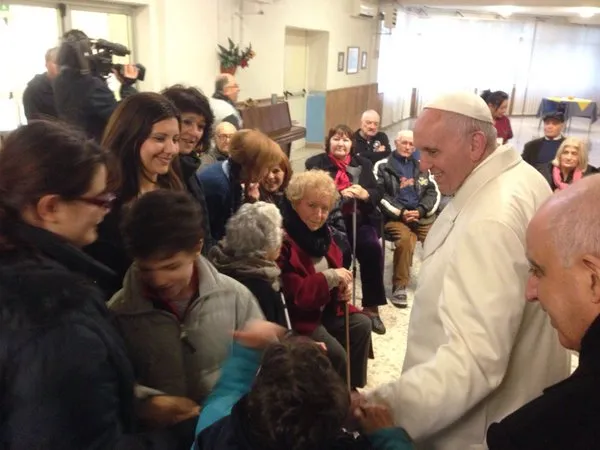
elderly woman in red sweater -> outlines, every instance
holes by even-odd
[[[340,375],[346,378],[345,322],[343,305],[351,300],[352,274],[342,266],[342,252],[333,240],[327,219],[339,195],[335,183],[326,171],[311,170],[293,175],[281,207],[285,232],[279,262],[283,291],[289,310],[293,329],[300,334],[305,335],[316,341],[325,343],[330,360]],[[350,386],[355,387],[365,387],[367,379],[367,364],[371,341],[371,321],[369,317],[350,305],[349,327],[350,331]]]

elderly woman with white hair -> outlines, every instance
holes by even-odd
[[[346,365],[344,304],[351,300],[353,274],[342,266],[342,252],[334,240],[327,219],[339,195],[334,180],[324,170],[309,170],[292,176],[281,208],[285,232],[279,263],[284,294],[289,309],[293,330],[316,341],[325,343],[330,360],[340,375],[346,378]],[[371,342],[372,327],[370,318],[349,304],[350,362],[350,386],[355,387],[365,387],[367,379],[367,364]]]
[[[588,164],[588,148],[585,142],[580,139],[571,137],[564,140],[557,151],[556,156],[550,163],[541,165],[537,168],[546,179],[553,191],[563,190],[575,182],[584,177],[598,172],[598,169]]]
[[[280,270],[276,262],[279,256],[282,243],[282,218],[278,208],[273,204],[260,201],[252,204],[244,204],[227,222],[225,235],[218,245],[213,247],[209,253],[209,258],[213,264],[220,272],[233,278],[246,286],[256,298],[267,320],[291,328],[280,289]]]

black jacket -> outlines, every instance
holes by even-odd
[[[17,250],[5,250],[0,253],[0,447],[7,450],[75,450],[177,448],[177,441],[172,433],[162,432],[137,436],[132,434],[136,429],[134,410],[133,372],[120,337],[112,325],[101,293],[90,279],[89,262],[86,256],[54,234],[41,229],[29,229],[26,240],[34,248],[44,248],[41,252],[21,247]]]
[[[357,155],[353,155],[349,164],[347,172],[351,182],[359,185],[369,192],[369,200],[363,202],[359,200],[358,206],[365,219],[368,216],[378,217],[378,212],[376,208],[383,196],[383,191],[378,185],[373,172],[373,165],[370,160]],[[321,153],[308,158],[305,163],[306,170],[316,169],[325,170],[334,178],[338,170],[326,153]]]
[[[286,328],[288,328],[285,312],[285,304],[282,300],[282,296],[281,292],[274,289],[271,283],[264,279],[255,277],[253,278],[234,276],[236,274],[227,274],[241,283],[248,288],[257,300],[266,320],[276,323]]]
[[[197,177],[195,171],[186,181],[186,188],[191,195],[198,203],[202,212],[202,221],[201,226],[204,232],[204,239],[202,251],[203,256],[207,256],[209,251],[217,242],[212,238],[210,230],[210,219],[209,212],[202,184]]]
[[[25,115],[28,121],[53,117],[59,117],[55,106],[53,86],[51,81],[46,73],[42,73],[35,76],[28,84],[23,93],[23,103]]]
[[[582,341],[578,368],[569,378],[545,390],[543,395],[527,404],[498,423],[490,425],[487,435],[487,443],[490,450],[588,450],[600,448],[600,388],[600,315],[590,327]]]
[[[388,137],[386,133],[379,131],[372,139],[368,140],[362,137],[359,130],[357,130],[354,136],[353,149],[355,154],[368,159],[374,164],[380,160],[388,157],[391,153],[391,149]],[[385,146],[385,151],[379,152],[374,151],[376,145]]]
[[[176,161],[177,161],[174,165],[175,170],[177,174],[181,179],[186,184],[190,178],[195,175],[199,168],[201,164],[201,160],[199,155],[194,151],[188,154],[180,154]]]
[[[522,157],[524,161],[535,167],[539,164],[538,162],[539,154],[541,150],[542,144],[546,138],[542,137],[528,142],[525,144],[524,149],[522,153]],[[559,140],[560,145],[566,139],[563,135]]]
[[[123,206],[120,204],[115,204],[111,210],[104,218],[97,228],[98,236],[97,240],[84,248],[85,253],[103,265],[110,268],[117,276],[118,281],[114,286],[107,301],[121,288],[125,274],[133,262],[125,250],[125,245],[121,234],[120,227],[123,211]]]
[[[381,210],[390,220],[401,220],[402,214],[406,206],[396,200],[400,189],[400,182],[401,176],[389,161],[390,156],[388,159],[379,161],[374,168],[378,184],[384,192],[384,196],[380,204]],[[414,174],[415,186],[419,200],[418,210],[423,221],[430,217],[433,222],[434,215],[440,202],[441,195],[433,178],[429,172],[421,172],[419,168],[419,162],[415,160],[415,166]]]
[[[85,131],[89,137],[100,141],[109,118],[118,104],[113,93],[103,79],[88,74],[83,75],[77,70],[69,68],[63,68],[54,81],[54,87],[55,103],[59,118]],[[120,95],[122,99],[137,92],[133,86],[123,83],[120,89]]]
[[[202,254],[207,256],[210,248],[217,243],[212,240],[210,233],[208,210],[203,188],[196,175],[201,164],[200,156],[194,151],[188,154],[182,155],[178,158],[175,169],[178,175],[184,183],[187,190],[194,198],[198,202],[202,212],[202,226],[204,233],[204,241],[202,250]]]

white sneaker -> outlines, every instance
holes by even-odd
[[[391,302],[395,307],[400,308],[407,308],[408,306],[407,297],[407,293],[406,288],[396,288],[393,292],[391,300]]]

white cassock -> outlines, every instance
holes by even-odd
[[[487,427],[541,394],[543,389],[569,376],[570,358],[568,352],[562,348],[546,314],[537,303],[527,303],[524,296],[529,266],[525,254],[525,238],[527,225],[536,211],[551,194],[548,183],[509,146],[498,148],[469,176],[434,224],[425,241],[423,261],[410,319],[407,352],[401,377],[368,393],[368,398],[392,405],[396,424],[405,428],[416,442],[418,449],[437,450],[486,450],[485,438]]]

